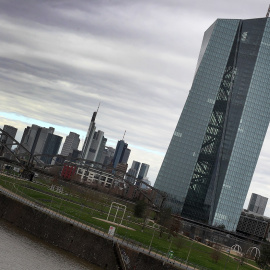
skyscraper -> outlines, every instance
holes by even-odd
[[[79,134],[72,132],[70,132],[68,136],[67,136],[63,145],[62,152],[61,150],[61,155],[66,156],[67,156],[74,151],[72,150],[77,150],[80,142],[79,136],[80,136]]]
[[[137,161],[133,161],[132,164],[131,168],[128,171],[128,175],[126,176],[126,180],[127,180],[133,184],[134,184],[138,174],[141,164],[141,163]]]
[[[96,128],[95,124],[95,120],[97,113],[98,112],[94,112],[92,116],[90,124],[88,129],[86,138],[83,145],[81,156],[84,159],[88,159],[88,155],[89,155],[90,148],[94,134]]]
[[[87,158],[87,160],[97,162],[99,162],[101,158],[101,156],[105,148],[105,145],[107,140],[104,136],[104,132],[99,130],[100,131],[94,132],[94,134],[92,140],[90,144],[89,152]]]
[[[45,163],[47,164],[51,164],[52,160],[54,155],[57,155],[58,152],[62,141],[62,137],[57,135],[52,134],[48,133],[47,138],[43,148],[42,155],[40,159]]]
[[[140,169],[139,173],[138,174],[138,179],[141,179],[146,178],[148,171],[150,166],[148,164],[142,163]]]
[[[17,132],[17,128],[7,125],[4,125],[3,130],[4,131],[14,138],[15,138]],[[11,150],[13,141],[12,139],[5,135],[2,135],[0,139],[0,140],[2,140],[0,141],[5,143],[7,148]],[[6,151],[5,149],[4,152]]]
[[[84,159],[91,161],[97,161],[98,163],[97,158],[100,162],[101,159],[102,153],[104,151],[106,142],[107,140],[104,136],[104,132],[99,130],[100,131],[95,132],[96,129],[95,120],[97,113],[98,112],[94,112],[90,123],[85,141],[83,145],[81,156]]]
[[[33,154],[37,155],[38,154],[42,154],[43,150],[47,137],[48,134],[53,134],[54,130],[54,128],[50,127],[49,128],[41,127],[37,125],[33,125],[30,127],[28,126],[24,131],[21,141],[21,143],[27,150]],[[19,153],[23,153],[24,152],[23,148],[19,149]]]
[[[103,164],[104,165],[109,165],[111,163],[115,153],[115,149],[111,147],[107,147],[109,146],[105,147],[105,148],[101,156],[101,160],[99,162]]]
[[[265,211],[268,200],[268,198],[254,193],[252,193],[250,201],[248,207],[248,211],[252,211],[250,212],[256,213],[260,215],[264,215],[264,211]]]
[[[133,177],[134,175],[136,179],[141,165],[141,163],[139,162],[134,160],[132,163],[131,169],[135,170],[134,171]]]
[[[185,217],[214,225],[224,225],[229,230],[235,230],[245,200],[269,122],[270,112],[270,18],[265,18],[244,20],[232,19],[219,19],[205,32],[198,61],[193,83],[155,183],[155,187],[168,193],[169,197],[167,204],[171,206],[174,212],[178,213]]]
[[[114,156],[112,161],[113,165],[113,168],[117,168],[115,167],[120,163],[127,164],[128,159],[130,154],[130,149],[126,148],[128,147],[128,144],[123,141],[125,140],[119,140],[117,144],[117,145]]]
[[[101,140],[99,146],[98,150],[97,148],[97,153],[96,157],[95,162],[102,163],[103,163],[103,159],[102,159],[104,151],[105,151],[106,144],[107,142],[107,137],[106,139],[103,135],[101,138]],[[103,131],[102,133],[104,134]]]

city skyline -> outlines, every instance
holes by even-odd
[[[265,16],[269,4],[265,1],[245,1],[244,6],[242,2],[233,2],[233,11],[228,3],[220,3],[218,7],[214,0],[203,4],[198,1],[187,3],[151,1],[147,3],[139,1],[132,5],[126,2],[118,1],[116,5],[105,1],[89,5],[82,1],[76,2],[76,10],[71,3],[63,6],[59,3],[52,7],[45,3],[41,4],[29,1],[29,9],[20,8],[20,3],[16,2],[17,10],[10,0],[1,4],[1,64],[0,77],[1,101],[0,126],[9,125],[18,128],[17,138],[21,137],[23,129],[28,125],[35,124],[46,127],[55,126],[55,134],[65,137],[70,131],[78,133],[85,138],[92,112],[101,104],[96,121],[98,129],[103,130],[108,139],[107,146],[114,146],[127,129],[125,139],[132,150],[129,160],[141,160],[150,165],[149,179],[154,182],[170,140],[172,133],[189,91],[196,66],[204,30],[208,28],[217,18],[256,18]],[[269,162],[270,135],[268,131],[248,196],[253,192],[266,196],[269,186],[267,178],[270,172],[267,166]],[[270,215],[269,206],[265,213]],[[88,16],[89,12],[96,16]]]

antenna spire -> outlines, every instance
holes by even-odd
[[[126,129],[123,136],[123,141],[126,133]]]
[[[269,17],[270,9],[270,4],[267,12],[266,17]]]
[[[99,101],[99,103],[97,110],[97,114],[101,103]]]

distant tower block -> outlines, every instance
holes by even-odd
[[[252,193],[250,201],[248,207],[248,211],[250,211],[254,213],[256,213],[260,215],[264,215],[264,214],[268,200],[268,198],[254,193]]]

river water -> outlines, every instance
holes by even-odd
[[[7,222],[0,219],[0,269],[3,270],[65,270],[101,270],[102,268],[93,265],[83,260],[78,258],[72,254],[62,250],[39,239]]]

